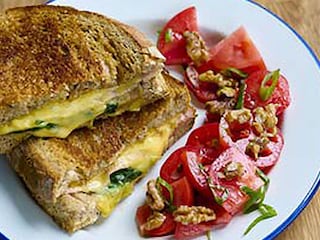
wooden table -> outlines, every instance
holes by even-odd
[[[285,20],[304,37],[314,50],[319,58],[320,55],[320,29],[319,25],[320,21],[320,0],[256,0],[277,14]],[[303,212],[276,240],[320,240],[320,190]],[[23,5],[39,4],[45,2],[44,0],[0,0],[0,11],[6,8],[14,6]]]

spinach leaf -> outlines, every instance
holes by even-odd
[[[115,113],[118,107],[118,103],[110,102],[112,103],[108,103],[106,104],[106,108],[104,112],[108,114],[110,114]]]
[[[140,176],[141,176],[142,172],[136,169],[129,167],[130,168],[125,168],[118,170],[114,172],[110,175],[110,181],[112,185],[120,186],[132,181],[136,179]]]

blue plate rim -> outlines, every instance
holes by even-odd
[[[282,223],[272,232],[266,237],[265,236],[264,240],[270,240],[275,238],[276,237],[288,227],[299,215],[305,208],[306,207],[317,192],[320,186],[320,169],[317,176],[317,177],[312,186],[302,201],[289,217]],[[274,17],[278,20],[296,36],[300,42],[304,45],[315,61],[320,71],[320,61],[317,57],[315,53],[310,46],[299,33],[284,20],[276,14],[274,13],[270,10],[263,6],[263,5],[252,0],[244,0],[256,6],[265,11],[269,14]],[[6,237],[5,237],[0,231],[0,239],[3,240],[10,240]],[[49,0],[44,3],[47,4],[51,3],[57,0]]]

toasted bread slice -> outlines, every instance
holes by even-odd
[[[170,94],[165,98],[144,107],[138,112],[128,112],[116,117],[96,121],[92,129],[80,129],[73,132],[65,139],[52,138],[48,139],[30,138],[18,146],[8,155],[11,165],[22,178],[33,196],[38,202],[55,220],[61,226],[70,233],[95,222],[101,216],[108,216],[120,200],[130,194],[136,179],[118,188],[114,188],[110,191],[106,190],[112,183],[110,176],[117,171],[130,168],[139,171],[143,176],[155,162],[160,158],[164,151],[191,127],[196,113],[190,106],[190,97],[186,88],[180,83],[166,75],[166,80],[170,88]]]
[[[4,14],[0,15],[0,131],[2,135],[23,130],[22,126],[11,122],[12,121],[28,115],[34,111],[54,103],[59,104],[74,100],[95,90],[108,89],[115,96],[122,94],[124,89],[130,88],[134,92],[140,91],[139,107],[150,103],[166,94],[166,88],[163,82],[158,80],[163,67],[163,58],[156,48],[140,32],[133,28],[117,21],[95,13],[80,11],[69,7],[49,6],[33,6],[7,10]],[[132,99],[129,96],[126,101],[131,103]],[[108,97],[107,101],[113,101],[112,97]]]

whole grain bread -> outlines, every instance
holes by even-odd
[[[160,72],[163,66],[163,58],[149,41],[138,31],[132,27],[98,14],[74,9],[69,7],[43,5],[10,9],[0,16],[0,124],[25,114],[51,101],[65,100],[78,97],[82,93],[95,89],[112,87],[131,80],[141,81],[141,79],[150,80]]]
[[[50,139],[31,138],[16,147],[8,156],[11,165],[23,180],[33,196],[38,202],[55,220],[61,226],[69,232],[73,232],[96,221],[100,215],[97,205],[97,200],[94,195],[70,190],[70,182],[80,182],[84,183],[102,172],[109,174],[108,169],[117,159],[117,158],[125,148],[146,137],[148,130],[158,128],[169,120],[175,118],[174,127],[171,131],[167,148],[172,144],[192,126],[195,115],[194,109],[190,107],[190,97],[187,89],[183,84],[166,75],[166,81],[170,87],[170,94],[165,98],[144,107],[138,112],[127,112],[119,116],[103,120],[96,120],[93,129],[80,129],[73,132],[65,139],[50,138]]]

